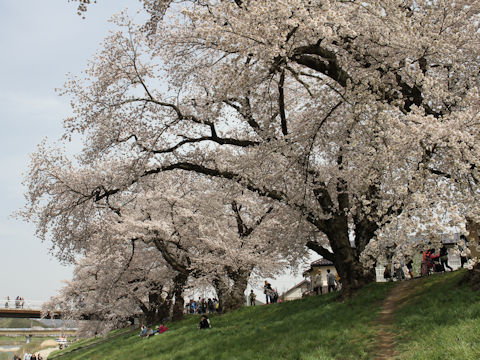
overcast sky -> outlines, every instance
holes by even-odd
[[[57,96],[54,89],[62,86],[68,72],[79,74],[86,66],[87,61],[94,53],[112,25],[107,22],[110,15],[130,5],[133,9],[140,5],[138,0],[105,0],[91,6],[85,20],[76,14],[76,3],[70,3],[66,0],[47,1],[33,0],[0,0],[0,160],[0,298],[22,296],[26,299],[46,300],[62,286],[61,281],[71,277],[71,268],[62,266],[48,252],[49,244],[42,244],[34,235],[34,228],[29,224],[10,218],[10,214],[24,205],[22,178],[28,167],[29,155],[44,137],[54,141],[62,132],[62,120],[70,111],[67,98]]]
[[[138,0],[104,0],[90,6],[85,20],[76,14],[76,3],[70,3],[66,0],[47,1],[33,0],[0,0],[0,120],[1,124],[0,139],[0,188],[1,194],[0,217],[0,298],[22,296],[27,300],[46,300],[62,286],[62,280],[71,279],[72,268],[63,266],[49,254],[50,244],[41,243],[34,235],[33,225],[11,218],[11,214],[24,205],[22,180],[29,164],[29,155],[46,136],[51,142],[62,134],[62,120],[71,112],[67,98],[57,96],[55,89],[63,86],[67,73],[80,74],[112,26],[107,20],[113,14],[129,6],[129,13],[133,15],[139,4]],[[301,278],[288,276],[276,282],[280,291],[286,290]]]

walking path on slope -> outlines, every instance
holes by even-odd
[[[374,360],[385,360],[393,358],[397,353],[395,350],[396,345],[395,340],[395,335],[392,328],[394,317],[394,313],[397,307],[401,306],[410,296],[416,292],[416,288],[419,283],[416,279],[413,280],[403,281],[397,284],[392,290],[388,296],[384,301],[380,315],[375,324],[378,328],[377,335],[377,340],[373,350]]]

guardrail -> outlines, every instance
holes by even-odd
[[[78,329],[76,328],[0,328],[0,336],[27,336],[29,335],[34,336],[56,336],[75,335]]]
[[[43,306],[44,301],[28,300],[6,300],[6,299],[0,302],[0,308],[7,309],[14,309],[35,310],[41,310],[42,304]]]

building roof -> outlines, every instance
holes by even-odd
[[[333,262],[323,258],[321,258],[316,260],[310,264],[310,268],[304,271],[302,275],[305,277],[306,276],[312,271],[314,267],[315,267],[334,266]]]
[[[291,288],[283,293],[282,296],[286,296],[293,291],[298,288],[300,288],[304,285],[307,285],[308,287],[309,281],[305,280],[302,280],[302,281]]]
[[[311,267],[326,266],[333,266],[333,262],[330,261],[326,259],[322,258],[319,259],[311,263]]]

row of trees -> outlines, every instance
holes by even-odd
[[[479,87],[480,1],[382,0],[348,1],[196,0],[187,1],[145,0],[143,5],[150,16],[148,23],[134,24],[124,12],[113,19],[119,30],[108,37],[82,77],[70,77],[62,93],[72,98],[73,116],[65,121],[64,141],[79,132],[85,141],[84,151],[71,161],[59,150],[42,144],[33,158],[28,179],[26,218],[36,223],[39,237],[51,239],[63,260],[81,253],[86,259],[119,251],[116,262],[131,265],[158,254],[154,269],[145,268],[146,274],[160,272],[170,280],[162,282],[162,300],[180,302],[180,294],[190,279],[210,279],[226,308],[234,308],[239,295],[253,271],[277,271],[284,263],[300,259],[307,248],[334,262],[342,281],[345,296],[372,280],[371,261],[382,248],[382,242],[392,241],[390,234],[421,232],[436,241],[435,235],[452,230],[453,225],[463,228],[465,215],[478,223],[480,212],[478,203],[480,98]],[[408,235],[396,239],[408,251]],[[122,281],[131,281],[120,269]],[[160,289],[159,284],[144,289]]]
[[[102,204],[87,202],[71,207],[64,195],[80,192],[86,185],[84,181],[57,184],[48,191],[60,195],[44,210],[56,215],[55,224],[51,223],[49,230],[54,238],[62,239],[64,246],[57,243],[59,257],[75,262],[74,279],[47,305],[45,310],[60,309],[65,317],[104,321],[111,325],[122,324],[141,313],[149,324],[172,316],[174,320],[182,317],[184,306],[183,294],[186,288],[213,289],[218,298],[221,311],[230,311],[243,305],[248,281],[254,276],[273,276],[281,270],[296,264],[305,255],[306,249],[297,234],[312,231],[300,216],[290,213],[288,208],[261,199],[237,186],[231,186],[223,181],[213,181],[188,173],[177,172],[157,176],[137,184],[137,192],[118,194]],[[72,173],[70,169],[67,173],[55,175],[61,177]],[[73,243],[77,248],[69,248]]]

